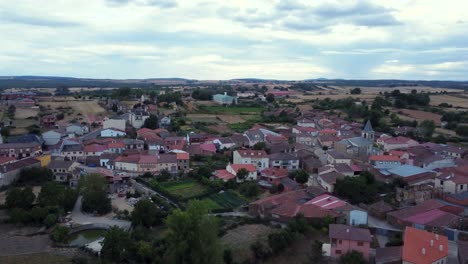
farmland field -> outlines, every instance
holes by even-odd
[[[230,209],[236,208],[246,203],[246,201],[234,193],[233,193],[229,191],[224,191],[226,192],[218,193],[209,196],[209,199],[213,201],[221,207],[223,208]]]
[[[211,199],[210,198],[206,198],[201,200],[205,205],[209,211],[218,209],[222,209],[224,208],[217,203]]]
[[[206,106],[201,109],[201,110],[209,113],[220,114],[259,114],[263,111],[263,107],[239,107],[233,106],[235,107],[215,106]]]
[[[205,192],[206,188],[198,183],[194,181],[189,180],[187,181],[169,182],[161,183],[161,187],[173,195],[178,196],[179,196],[183,199],[185,199],[193,197],[201,194]]]
[[[392,111],[395,112],[399,114],[400,118],[411,121],[414,120],[420,121],[427,120],[433,120],[436,125],[440,125],[441,123],[441,115],[433,113],[418,110],[404,109],[397,109]]]
[[[26,119],[30,117],[35,117],[38,115],[39,111],[39,109],[37,108],[20,108],[18,107],[15,112],[15,119]]]
[[[446,103],[452,105],[453,107],[457,107],[468,108],[468,99],[467,95],[463,94],[456,94],[452,95],[431,95],[430,97],[431,101],[430,104],[436,106],[437,106],[442,103]]]

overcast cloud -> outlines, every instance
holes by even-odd
[[[433,79],[468,80],[468,2],[463,0],[375,0],[371,1],[329,0],[318,1],[303,0],[234,0],[230,1],[184,0],[95,0],[91,1],[59,0],[17,0],[13,1],[0,1],[0,75],[36,75],[108,78],[178,77],[200,79],[227,79],[248,77],[282,79],[339,78],[356,79]]]

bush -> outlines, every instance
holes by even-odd
[[[66,243],[68,239],[70,230],[68,227],[57,225],[52,232],[51,237],[51,239],[55,242],[62,243]]]
[[[260,193],[260,189],[258,185],[254,182],[247,182],[240,185],[239,190],[240,193],[245,196],[249,198],[252,198],[256,196]]]

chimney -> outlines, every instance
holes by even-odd
[[[440,245],[439,248],[440,251],[443,251],[444,249],[443,245]]]
[[[439,240],[439,236],[440,235],[436,234],[435,235],[436,240]]]
[[[224,95],[227,96],[227,92],[224,92]]]
[[[426,253],[426,249],[424,248],[423,247],[421,251],[422,255],[425,255]]]
[[[348,234],[350,230],[348,229],[346,229],[346,231]]]
[[[434,240],[430,240],[430,245],[433,246],[434,246]]]

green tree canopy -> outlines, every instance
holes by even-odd
[[[154,226],[161,224],[162,220],[165,215],[154,203],[147,199],[139,200],[135,205],[134,209],[131,214],[131,218],[133,226],[142,225],[148,228]]]
[[[222,252],[218,236],[218,224],[216,219],[212,216],[207,215],[207,210],[203,202],[197,201],[190,201],[185,212],[179,209],[174,210],[167,218],[166,224],[169,229],[167,237],[167,254],[172,263],[180,264],[184,263],[203,264],[217,264],[222,262]]]
[[[293,173],[294,178],[298,183],[303,184],[307,183],[308,179],[309,179],[309,175],[306,171],[302,170],[298,170]]]
[[[241,168],[236,174],[237,180],[238,178],[240,182],[241,181],[245,180],[249,173],[245,168]]]
[[[86,212],[96,212],[100,214],[104,214],[110,212],[111,208],[111,202],[107,195],[107,182],[105,178],[99,175],[95,174],[90,174],[84,176],[80,178],[79,185],[79,190],[83,197],[82,200],[82,210]]]
[[[33,192],[31,187],[27,187],[22,189],[18,188],[13,188],[7,191],[5,203],[6,207],[11,209],[13,208],[30,209],[36,197],[35,196]]]
[[[132,247],[132,241],[128,232],[116,226],[113,226],[107,231],[103,242],[103,246],[101,252],[101,256],[106,259],[111,261],[114,263],[121,263],[128,259],[129,254]]]
[[[48,182],[43,185],[39,194],[38,199],[39,204],[44,207],[49,206],[57,206],[62,207],[64,211],[68,211],[72,210],[76,201],[77,195],[77,191],[65,186],[55,182]]]
[[[158,119],[156,115],[150,114],[150,115],[144,122],[144,123],[143,127],[146,128],[151,129],[155,129],[159,128],[159,126]]]

